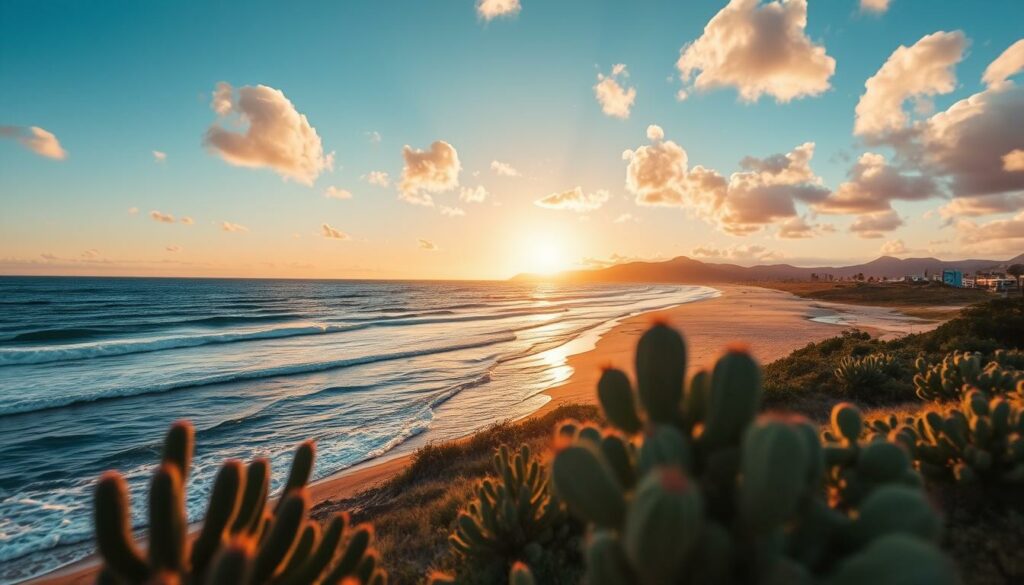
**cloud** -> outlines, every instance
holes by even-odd
[[[810,142],[800,145],[789,153],[773,155],[765,158],[746,157],[739,163],[743,170],[734,173],[727,179],[714,170],[699,166],[687,171],[687,153],[677,144],[664,138],[663,128],[651,125],[646,133],[653,144],[625,151],[622,156],[627,162],[626,188],[636,195],[636,203],[640,205],[672,206],[684,208],[693,215],[707,220],[723,231],[735,235],[746,235],[759,231],[769,224],[797,216],[796,202],[808,204],[818,203],[828,197],[829,191],[809,166],[816,146]]]
[[[441,205],[439,208],[440,214],[451,217],[457,217],[466,216],[465,212],[462,208],[445,206]]]
[[[407,145],[403,147],[404,166],[399,184],[400,198],[410,203],[430,206],[434,204],[430,193],[439,193],[453,189],[459,185],[458,176],[461,170],[461,166],[456,149],[447,142],[438,140],[432,143],[429,150],[418,150]]]
[[[612,67],[611,73],[607,75],[598,72],[598,83],[593,86],[596,98],[601,107],[604,114],[623,119],[628,118],[636,97],[636,91],[634,87],[625,88],[619,83],[629,76],[625,64],[618,64]]]
[[[94,259],[100,257],[100,253],[97,249],[93,248],[82,252],[81,257],[84,259]]]
[[[947,204],[938,209],[939,216],[947,220],[952,220],[965,217],[972,217],[1008,213],[1024,208],[1024,194],[997,193],[997,194],[969,197],[958,197],[953,199]]]
[[[419,249],[430,251],[435,251],[439,250],[438,246],[434,243],[428,240],[422,238],[417,240]]]
[[[152,153],[155,162],[160,163],[165,162],[167,158],[167,154],[163,151],[153,150]]]
[[[389,174],[384,171],[370,171],[370,172],[362,176],[361,179],[372,185],[388,188],[391,182]]]
[[[749,244],[742,245],[734,245],[724,248],[719,248],[712,245],[701,246],[693,249],[691,253],[694,257],[705,258],[713,258],[731,261],[750,262],[763,262],[772,260],[776,260],[781,257],[777,252],[772,251],[761,245]]]
[[[490,164],[491,170],[500,176],[515,177],[520,176],[520,172],[510,164],[495,160],[492,160]]]
[[[613,221],[613,223],[618,224],[630,222],[640,222],[640,218],[637,217],[630,213],[623,213],[616,217]]]
[[[877,14],[885,13],[889,9],[890,0],[860,0],[860,10],[863,12],[869,12]]]
[[[585,194],[580,186],[560,193],[553,193],[535,201],[535,205],[548,209],[569,210],[582,213],[598,209],[611,197],[607,190],[599,190],[589,194]]]
[[[652,257],[630,256],[617,253],[613,253],[606,259],[587,257],[582,258],[579,263],[586,268],[595,269],[599,269],[621,264],[633,262],[646,262],[660,261],[665,259],[662,255],[658,254]]]
[[[324,196],[328,198],[337,199],[342,200],[351,199],[353,195],[350,191],[338,187],[332,186],[328,186],[324,192]]]
[[[171,214],[164,213],[156,210],[152,210],[149,215],[155,221],[163,223],[175,223],[175,216]]]
[[[1004,86],[1008,83],[1009,78],[1020,72],[1024,67],[1024,38],[1017,41],[1008,48],[987,67],[983,75],[982,81],[991,88],[1000,88]]]
[[[181,223],[187,225],[192,225],[195,223],[193,218],[189,216],[183,216],[179,219]]]
[[[939,194],[939,187],[931,177],[920,175],[909,175],[888,164],[884,156],[869,152],[861,155],[848,173],[850,180],[841,184],[834,194],[816,205],[815,209],[823,213],[849,214],[881,212],[892,209],[891,200],[918,201],[930,198]]]
[[[222,221],[220,225],[222,231],[234,233],[248,232],[250,230],[245,226],[227,221]]]
[[[880,254],[888,256],[896,256],[908,254],[912,251],[907,248],[903,240],[899,239],[889,240],[882,245],[880,249]]]
[[[758,0],[731,0],[728,5],[715,15],[706,26],[701,37],[683,47],[677,66],[684,84],[689,87],[695,72],[699,71],[691,86],[699,90],[708,90],[723,87],[735,87],[743,101],[756,101],[763,95],[769,95],[781,103],[808,96],[818,95],[830,88],[829,80],[835,69],[835,60],[826,54],[825,46],[815,44],[806,36],[807,14],[807,0],[780,0],[763,3]]]
[[[808,239],[826,233],[831,233],[835,231],[835,227],[830,224],[817,224],[808,222],[805,216],[795,216],[781,222],[775,236],[781,239]]]
[[[137,207],[130,207],[127,211],[129,215],[137,215],[139,212],[139,208]]]
[[[460,200],[466,202],[481,203],[485,201],[489,195],[488,191],[481,185],[479,185],[474,188],[464,187],[460,190],[459,197]]]
[[[994,220],[980,225],[970,220],[963,220],[956,225],[960,241],[968,245],[998,241],[1001,249],[1019,252],[1024,246],[1024,210],[1011,218]]]
[[[292,179],[304,185],[311,185],[322,172],[333,168],[333,153],[325,155],[320,137],[304,115],[299,113],[282,91],[262,85],[237,88],[238,100],[234,99],[235,90],[225,82],[219,82],[215,90],[211,106],[221,119],[235,113],[241,122],[248,125],[244,132],[229,131],[216,123],[210,126],[204,137],[204,143],[231,165],[253,168],[269,167],[286,179]]]
[[[498,17],[509,16],[513,16],[519,13],[521,9],[520,0],[477,0],[476,5],[476,10],[479,17],[485,21],[489,21]]]
[[[347,240],[351,239],[348,234],[333,227],[326,223],[321,224],[321,233],[324,238],[338,240]]]
[[[876,74],[866,81],[864,93],[856,106],[854,133],[861,136],[876,137],[903,129],[909,118],[903,107],[905,101],[910,98],[917,98],[949,93],[955,89],[956,79],[953,68],[962,58],[968,41],[961,31],[947,32],[940,31],[922,38],[910,47],[900,46],[889,57]]]
[[[376,145],[380,144],[382,141],[382,135],[377,131],[369,131],[365,133],[370,143]]]
[[[165,248],[165,251],[172,253],[176,253],[181,251],[182,249],[180,246],[176,245],[170,245]]]
[[[29,127],[9,126],[0,126],[0,138],[10,138],[16,140],[24,147],[41,156],[57,160],[64,160],[68,155],[54,134],[42,128],[34,126]]]
[[[1003,166],[1003,170],[1009,172],[1024,172],[1024,150],[1020,149],[1015,149],[1002,156]]]
[[[886,232],[892,231],[904,225],[904,220],[893,210],[866,214],[858,216],[850,226],[849,231],[865,239],[875,239],[883,237]]]

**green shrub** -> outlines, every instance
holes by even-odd
[[[956,579],[951,564],[935,546],[941,524],[918,487],[881,484],[847,510],[828,506],[823,485],[830,473],[815,426],[799,416],[757,415],[761,400],[760,369],[746,351],[730,350],[717,361],[712,372],[700,371],[685,385],[686,349],[681,337],[665,325],[656,325],[641,338],[636,352],[636,389],[624,373],[608,369],[599,381],[598,396],[611,427],[603,429],[566,423],[558,428],[552,476],[556,491],[572,513],[590,524],[586,555],[586,582],[592,585],[702,583],[953,583]],[[891,456],[869,457],[863,473],[874,478],[892,475]]]
[[[385,584],[386,576],[372,547],[373,530],[369,524],[349,528],[346,514],[335,514],[324,530],[306,518],[310,503],[305,487],[312,469],[315,450],[312,442],[303,443],[297,450],[285,488],[273,509],[268,505],[269,461],[260,458],[245,466],[233,459],[225,462],[216,476],[203,526],[190,547],[185,509],[184,486],[193,453],[194,432],[190,424],[181,422],[172,426],[166,437],[162,461],[151,481],[149,503],[149,546],[145,555],[136,547],[131,533],[129,497],[125,481],[116,471],[106,472],[97,485],[95,499],[95,525],[98,550],[103,564],[100,577],[102,583],[147,584],[205,583],[229,585],[340,583],[344,578],[358,583]]]

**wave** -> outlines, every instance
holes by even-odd
[[[0,406],[0,416],[4,416],[60,408],[78,404],[125,397],[166,392],[183,388],[190,388],[223,383],[309,373],[393,360],[478,348],[514,340],[516,335],[510,333],[467,343],[352,358],[268,368],[257,370],[216,374],[181,382],[171,382],[140,388],[111,389],[91,395],[79,396],[62,396],[15,401]]]

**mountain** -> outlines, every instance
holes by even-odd
[[[747,267],[731,264],[704,262],[683,256],[660,262],[632,262],[614,265],[603,269],[570,271],[547,277],[528,274],[517,275],[512,280],[555,280],[575,282],[661,282],[684,283],[739,282],[774,280],[809,280],[812,274],[825,275],[831,274],[836,279],[862,274],[866,277],[887,278],[940,273],[945,269],[959,270],[965,273],[1004,269],[1011,264],[1024,263],[1024,253],[1016,257],[1006,261],[977,259],[945,261],[934,258],[899,258],[883,256],[866,263],[848,266],[830,267],[799,267],[786,264],[759,265]]]

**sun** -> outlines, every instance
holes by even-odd
[[[566,269],[568,264],[564,248],[561,242],[553,236],[545,235],[532,237],[527,247],[528,257],[526,258],[530,271],[537,274],[552,274]]]

